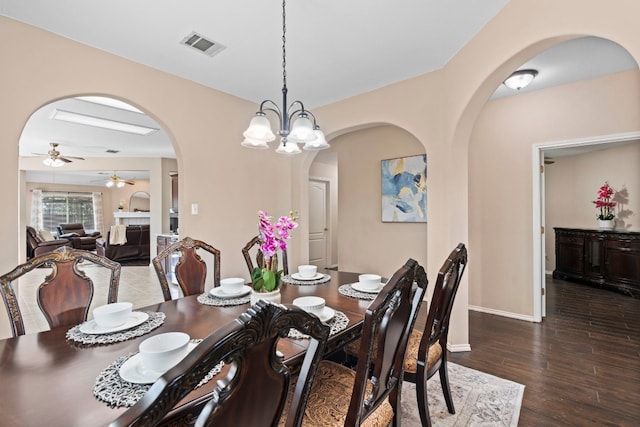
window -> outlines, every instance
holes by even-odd
[[[50,192],[43,192],[42,199],[43,228],[53,232],[57,232],[57,226],[62,223],[82,223],[85,230],[95,230],[93,202],[91,193],[72,193]]]

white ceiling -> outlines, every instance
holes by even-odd
[[[77,0],[0,0],[0,14],[44,29],[97,48],[257,103],[268,98],[281,104],[282,68],[281,47],[281,1],[233,0],[175,2],[146,0],[101,2]],[[287,82],[290,100],[298,99],[311,109],[441,68],[506,4],[508,0],[460,0],[453,2],[429,0],[406,0],[395,2],[364,0],[306,0],[287,3]],[[46,152],[50,140],[58,141],[63,155],[89,157],[108,156],[106,148],[121,150],[118,155],[175,157],[169,140],[162,131],[149,137],[131,137],[121,132],[100,130],[77,125],[61,125],[48,119],[53,108],[68,108],[96,114],[108,114],[117,120],[148,123],[149,118],[140,114],[120,111],[75,100],[66,100],[37,112],[28,122],[20,142],[20,156]],[[634,59],[617,44],[593,37],[587,37],[557,45],[517,68],[536,68],[540,74],[529,87],[516,92],[501,86],[495,91],[494,99],[636,68]],[[193,30],[225,46],[224,50],[211,57],[179,43]]]

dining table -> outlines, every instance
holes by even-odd
[[[95,345],[80,344],[68,339],[69,326],[56,328],[46,331],[0,340],[0,425],[7,426],[105,426],[128,408],[110,405],[96,398],[92,392],[98,375],[118,358],[137,353],[139,344],[154,334],[176,331],[186,332],[193,339],[202,339],[224,325],[233,321],[250,307],[250,302],[231,306],[214,306],[201,303],[197,294],[136,309],[140,311],[165,314],[162,324],[144,335],[118,342]],[[322,273],[325,283],[307,284],[302,281],[283,283],[280,287],[282,304],[291,304],[296,297],[313,295],[324,298],[327,306],[344,315],[346,328],[330,336],[325,351],[328,356],[360,336],[365,313],[373,298],[361,299],[342,293],[345,284],[358,283],[358,273],[328,271]],[[219,376],[191,392],[168,416],[167,421],[207,400],[215,387],[217,379],[221,379],[227,370],[223,369]],[[277,349],[283,355],[285,363],[295,368],[303,357],[308,340],[293,338],[280,339]]]

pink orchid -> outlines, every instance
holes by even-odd
[[[609,185],[607,181],[603,186],[598,189],[597,195],[597,199],[592,202],[599,211],[597,218],[601,220],[612,220],[615,216],[614,209],[616,205],[616,202],[611,200],[611,198],[615,192]]]

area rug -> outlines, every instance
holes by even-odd
[[[524,385],[507,380],[462,366],[448,362],[449,380],[456,414],[450,414],[447,409],[440,383],[439,375],[435,374],[428,382],[428,397],[431,420],[433,426],[517,426],[524,389]],[[417,406],[415,385],[404,381],[402,391],[402,427],[422,427]]]

